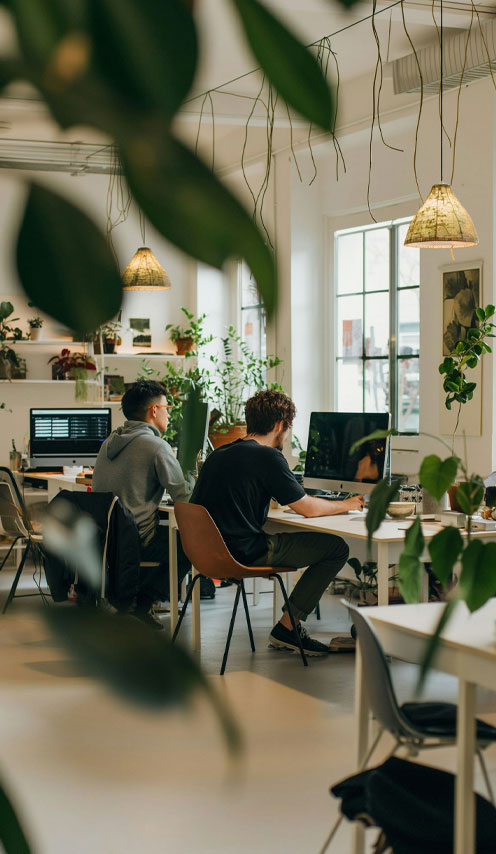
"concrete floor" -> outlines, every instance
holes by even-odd
[[[296,654],[268,649],[267,640],[272,623],[272,595],[262,594],[260,604],[251,610],[257,652],[251,654],[243,612],[238,614],[226,676],[218,676],[233,597],[233,587],[218,591],[215,601],[202,601],[202,666],[235,715],[243,732],[244,749],[240,759],[229,758],[211,705],[199,695],[190,707],[152,714],[123,703],[83,672],[47,628],[38,599],[15,600],[6,616],[0,618],[0,635],[3,651],[0,661],[0,722],[3,735],[0,774],[21,813],[36,854],[136,854],[151,851],[212,854],[267,852],[317,854],[338,811],[328,791],[330,785],[353,771],[353,655],[336,655],[312,660],[305,670]],[[349,631],[349,621],[336,596],[323,596],[321,622],[312,615],[306,626],[321,640]],[[394,661],[393,676],[400,700],[412,698],[416,672],[413,666]],[[425,696],[455,701],[456,680],[441,674],[431,673]],[[444,750],[422,755],[422,761],[454,770],[454,751]],[[330,851],[345,854],[350,850],[350,827],[344,822]],[[496,711],[496,696],[486,691],[479,696],[479,708],[485,713]],[[0,574],[0,609],[12,579],[10,571]],[[496,783],[496,748],[487,752],[488,767]],[[187,644],[190,629],[189,616],[184,623],[182,641]],[[28,571],[22,586],[27,593],[33,586]],[[370,844],[376,832],[369,831]]]

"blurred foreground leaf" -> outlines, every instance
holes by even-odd
[[[433,454],[425,457],[420,468],[420,483],[438,502],[455,480],[458,468],[459,458],[455,456],[449,457],[443,461],[437,456]]]
[[[425,544],[421,526],[420,517],[417,517],[411,526],[407,531],[405,537],[405,547],[400,557],[398,566],[399,576],[399,586],[401,594],[406,603],[415,603],[419,601],[421,588],[422,576],[424,568],[420,558],[423,552]]]
[[[304,45],[258,0],[233,0],[234,5],[239,13],[247,39],[257,60],[270,81],[288,104],[294,108],[309,121],[328,131],[333,129],[334,112],[331,91],[316,59]]]
[[[17,245],[17,266],[21,282],[27,295],[34,305],[70,328],[82,333],[93,330],[116,314],[120,307],[122,291],[122,282],[113,257],[104,236],[86,215],[68,201],[36,184],[31,184]]]
[[[399,434],[397,430],[392,429],[386,430],[378,429],[364,437],[356,441],[351,447],[349,453],[350,456],[353,456],[360,447],[364,444],[370,441],[374,440],[385,439],[389,436],[394,436]]]
[[[470,516],[474,514],[479,507],[483,500],[485,488],[484,483],[481,477],[477,475],[472,475],[469,481],[461,482],[456,492],[456,498],[463,512]]]
[[[155,632],[131,616],[109,614],[96,608],[66,608],[51,607],[42,609],[43,615],[54,633],[63,641],[71,653],[91,670],[93,676],[101,680],[121,697],[143,706],[158,710],[167,706],[186,703],[196,690],[202,690],[213,705],[219,718],[228,747],[233,751],[239,750],[241,745],[240,732],[228,709],[196,663],[184,649],[171,643],[165,634]]]
[[[391,482],[386,478],[378,483],[371,493],[368,508],[366,519],[366,525],[368,533],[368,547],[370,551],[372,540],[372,536],[385,518],[389,503],[395,499],[400,489],[400,481]]]
[[[0,841],[4,854],[31,854],[32,850],[23,832],[20,822],[13,805],[7,795],[3,787],[0,785]]]
[[[443,586],[447,585],[452,574],[454,566],[458,559],[463,548],[463,541],[460,533],[455,527],[448,527],[439,532],[429,543],[428,548],[432,561],[431,566],[432,570]]]
[[[193,471],[196,465],[197,455],[203,448],[205,436],[208,405],[202,398],[202,391],[200,387],[191,385],[187,393],[182,409],[182,419],[179,434],[178,460],[184,473]]]
[[[474,612],[484,605],[489,599],[496,594],[496,543],[492,542],[485,544],[479,540],[472,540],[464,551],[462,557],[462,570],[459,582],[459,597],[464,599],[470,611]]]
[[[458,601],[455,597],[446,603],[433,635],[429,639],[427,643],[424,657],[420,667],[419,676],[416,692],[420,693],[424,685],[427,674],[433,664],[439,644],[440,637],[449,620]]]
[[[276,302],[277,287],[274,259],[252,219],[235,198],[217,179],[204,163],[185,146],[171,136],[163,126],[157,126],[134,138],[121,149],[122,162],[130,188],[140,207],[159,232],[175,245],[191,256],[214,267],[221,268],[230,257],[244,258],[252,272],[269,316],[273,313]]]

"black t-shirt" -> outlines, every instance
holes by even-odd
[[[269,510],[270,498],[274,498],[281,504],[292,503],[304,497],[305,492],[293,475],[282,452],[274,448],[262,445],[255,440],[241,440],[222,446],[209,455],[202,468],[190,501],[206,508],[218,527],[232,555],[243,564],[248,565],[267,551],[266,537],[262,530]]]

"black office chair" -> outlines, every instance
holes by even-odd
[[[11,540],[10,546],[5,557],[0,565],[0,571],[2,570],[13,550],[19,543],[23,543],[23,553],[7,598],[2,613],[5,614],[13,599],[41,595],[45,601],[43,592],[39,589],[37,593],[23,594],[16,594],[17,587],[28,556],[31,552],[33,558],[41,560],[40,546],[43,540],[41,529],[36,529],[29,516],[22,495],[12,471],[5,467],[0,467],[0,525],[5,533]]]
[[[456,730],[457,708],[455,704],[443,702],[409,702],[398,705],[386,658],[372,625],[361,609],[342,599],[340,603],[347,608],[355,626],[362,656],[365,685],[371,711],[379,726],[379,731],[366,757],[358,770],[363,771],[367,766],[385,731],[389,732],[395,740],[395,746],[388,756],[393,756],[401,746],[406,746],[409,755],[417,755],[418,751],[456,744]],[[476,723],[476,751],[490,799],[494,806],[494,797],[486,766],[481,751],[496,741],[496,728],[478,719]],[[342,819],[341,815],[331,831],[321,852],[326,851],[336,832]]]

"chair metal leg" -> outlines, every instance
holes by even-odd
[[[187,607],[191,598],[194,587],[197,581],[201,578],[201,574],[196,574],[193,578],[188,587],[185,600],[179,616],[179,618],[172,637],[172,643],[174,643],[178,634],[180,628],[184,617],[186,612]]]
[[[20,538],[21,537],[16,537],[13,541],[5,557],[0,565],[0,571],[2,570],[10,555],[14,547]]]
[[[237,590],[234,603],[230,624],[221,668],[220,675],[224,675],[225,670],[228,656],[233,629],[240,596],[241,592],[241,584],[237,581]]]
[[[242,579],[240,584],[241,590],[241,594],[243,599],[243,603],[246,617],[250,642],[252,651],[255,652],[255,646],[251,623],[248,606],[246,593],[244,583]]]
[[[495,806],[495,803],[493,791],[488,773],[486,764],[482,754],[482,751],[479,747],[476,751],[480,764],[491,803]]]
[[[274,577],[278,580],[284,600],[290,619],[293,631],[298,641],[301,656],[304,666],[308,666],[308,662],[304,651],[300,635],[297,629],[291,606],[287,594],[282,578],[278,573],[274,573],[273,577]]]
[[[12,585],[7,599],[3,609],[2,614],[5,614],[11,602],[15,595],[19,580],[23,570],[26,559],[30,550],[31,544],[29,540],[28,541],[22,557],[18,568]]]

